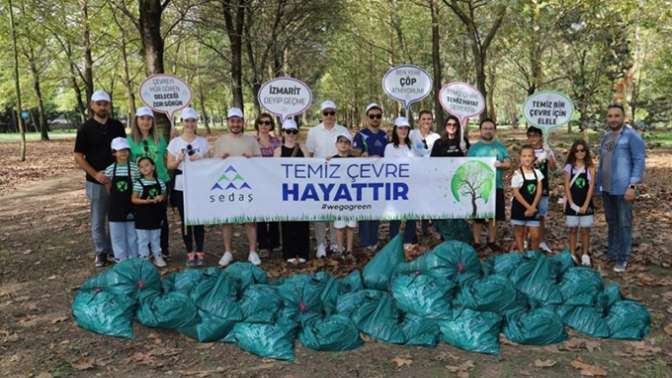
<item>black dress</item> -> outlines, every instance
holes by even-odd
[[[309,222],[303,221],[287,221],[281,223],[281,233],[283,257],[286,259],[298,257],[308,260],[309,258],[310,245]],[[296,148],[289,148],[283,145],[281,147],[281,157],[293,157],[300,158],[304,157],[302,150],[297,143]]]

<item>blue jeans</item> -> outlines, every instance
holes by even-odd
[[[109,222],[110,236],[114,256],[119,262],[129,258],[134,258],[138,257],[138,243],[134,220],[123,222]]]
[[[416,239],[416,220],[406,220],[405,225],[403,236],[403,243],[406,244],[410,243],[414,243]],[[394,238],[399,232],[401,221],[390,221],[389,232],[390,239]]]
[[[614,195],[604,192],[602,194],[606,220],[608,227],[608,247],[607,256],[618,263],[626,263],[631,253],[632,235],[632,203],[625,200],[623,195]]]
[[[112,254],[112,250],[107,220],[109,201],[109,195],[104,185],[86,181],[86,194],[90,202],[90,224],[92,239],[96,255],[107,254]]]
[[[137,229],[138,247],[138,253],[140,257],[145,258],[149,258],[149,249],[150,247],[155,258],[161,256],[161,229],[155,229],[149,230],[141,229]]]
[[[379,231],[379,221],[368,220],[366,221],[360,221],[358,227],[359,225],[359,237],[360,247],[365,248],[370,246],[374,246],[378,241]]]

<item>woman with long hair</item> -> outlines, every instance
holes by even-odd
[[[280,139],[270,133],[275,129],[275,123],[271,114],[263,112],[256,119],[254,125],[257,135],[257,139],[262,157],[273,157],[275,151],[282,143]],[[262,258],[270,256],[271,252],[280,246],[279,222],[256,222],[257,232],[257,238],[259,250]]]

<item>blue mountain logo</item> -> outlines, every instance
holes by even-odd
[[[251,190],[251,186],[247,183],[242,175],[230,164],[224,171],[215,184],[211,187],[211,191],[215,190],[230,191],[234,191],[246,189]]]

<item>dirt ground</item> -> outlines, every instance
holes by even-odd
[[[575,334],[565,343],[544,347],[515,345],[504,340],[500,356],[488,356],[463,351],[442,343],[436,348],[411,348],[368,341],[361,349],[340,353],[310,351],[296,342],[296,361],[292,363],[263,359],[242,351],[234,345],[215,343],[200,344],[175,332],[135,326],[135,338],[129,341],[98,335],[79,328],[71,321],[70,308],[76,290],[84,280],[95,273],[88,224],[88,205],[83,188],[83,174],[74,167],[71,151],[74,140],[28,143],[28,163],[21,163],[14,156],[18,150],[16,144],[0,143],[0,376],[75,377],[231,376],[250,377],[323,377],[331,376],[384,377],[562,377],[586,375],[653,377],[672,377],[672,190],[669,183],[672,176],[672,150],[650,150],[647,162],[647,182],[635,207],[635,241],[633,262],[626,275],[616,276],[600,258],[606,248],[606,225],[599,209],[591,247],[598,269],[606,279],[619,282],[625,295],[642,301],[651,310],[653,331],[643,342],[634,342],[596,339]],[[565,238],[560,207],[553,200],[547,238],[556,252],[564,248]],[[176,212],[169,212],[172,223],[171,248],[173,256],[166,273],[184,268],[184,254],[178,230]],[[220,230],[210,226],[205,233],[209,264],[215,264],[223,248]],[[285,267],[279,256],[264,260],[262,267],[274,277],[297,272]],[[312,263],[306,270],[326,269],[336,273],[343,273],[355,267],[329,260]],[[511,145],[522,139],[522,135],[510,133],[502,138]],[[507,227],[501,227],[503,245],[511,244],[511,236]],[[437,241],[425,238],[416,253],[420,253]],[[238,258],[243,259],[244,246],[237,244]],[[565,152],[567,144],[558,143],[559,151]]]

